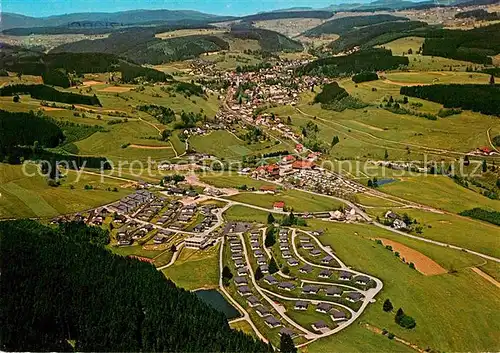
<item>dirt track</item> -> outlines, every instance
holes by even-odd
[[[122,93],[130,91],[133,87],[125,87],[113,86],[109,86],[111,87],[107,87],[101,90],[98,91],[101,92],[107,92],[118,93]]]
[[[392,247],[393,251],[399,252],[400,258],[404,258],[407,263],[413,263],[418,271],[423,274],[427,276],[433,275],[437,275],[447,273],[447,271],[432,259],[413,249],[397,242],[383,238],[377,238],[382,241],[385,246],[388,245]]]
[[[145,149],[156,150],[161,150],[172,149],[172,147],[170,146],[152,146],[142,145],[132,144],[128,146],[131,148]]]
[[[490,282],[498,288],[500,288],[500,282],[499,282],[492,277],[486,273],[475,267],[471,267],[472,272],[473,271],[485,279]]]

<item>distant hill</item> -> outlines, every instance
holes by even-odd
[[[263,51],[270,52],[280,52],[284,51],[291,52],[300,51],[304,48],[301,43],[291,39],[280,33],[270,30],[251,27],[252,26],[242,25],[233,26],[229,35],[235,38],[257,40]]]
[[[141,64],[159,64],[172,61],[189,59],[194,58],[204,53],[229,49],[229,44],[220,38],[215,36],[205,35],[197,35],[181,37],[176,37],[163,40],[155,37],[155,32],[162,32],[153,28],[142,28],[113,33],[107,38],[95,40],[84,40],[62,45],[53,49],[50,53],[62,53],[66,52],[77,53],[105,53],[112,54],[123,57],[131,61]]]
[[[367,48],[386,43],[393,40],[421,32],[423,33],[428,24],[420,21],[397,21],[395,22],[385,22],[363,27],[356,28],[352,30],[342,34],[340,38],[329,44],[329,46],[336,53],[347,51],[356,47]]]
[[[37,18],[11,13],[2,13],[1,31],[13,28],[53,27],[64,26],[76,22],[99,22],[119,23],[124,25],[143,24],[156,22],[163,23],[175,22],[184,20],[203,21],[224,21],[230,19],[234,19],[234,17],[212,15],[190,10],[182,10],[178,11],[168,10],[134,10],[130,11],[126,11],[110,13],[97,12],[81,13],[77,13],[53,16]]]
[[[304,33],[304,35],[311,37],[319,36],[325,34],[336,34],[341,35],[357,28],[386,22],[401,21],[408,21],[408,19],[404,17],[393,16],[393,15],[380,14],[380,15],[359,16],[345,17],[331,20],[309,30]]]
[[[251,15],[240,18],[243,21],[254,21],[275,20],[280,19],[303,18],[310,18],[327,19],[333,16],[333,11],[307,10],[306,11],[300,10],[290,11],[268,12]]]
[[[262,51],[270,52],[291,51],[299,51],[303,49],[302,44],[274,31],[254,28],[247,23],[243,23],[232,27],[231,31],[223,36],[211,35],[194,35],[164,39],[156,38],[155,34],[177,29],[177,27],[168,26],[152,27],[136,27],[119,31],[112,33],[106,38],[94,40],[85,40],[64,44],[53,49],[50,53],[106,53],[118,56],[139,64],[160,64],[173,61],[191,59],[208,52],[214,52],[229,49],[229,44],[224,38],[254,39],[258,41]],[[181,26],[178,28],[186,28]]]
[[[431,1],[416,2],[405,0],[377,0],[372,2],[366,3],[347,3],[333,4],[325,8],[325,9],[333,11],[345,11],[358,10],[356,11],[364,10],[368,11],[374,9],[382,9],[393,10],[406,8],[415,6],[416,5],[424,3],[431,3]]]

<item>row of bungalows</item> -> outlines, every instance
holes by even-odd
[[[139,190],[134,193],[126,196],[119,201],[118,204],[111,206],[116,212],[123,213],[127,214],[132,212],[137,209],[141,206],[153,200],[154,194],[146,190]]]
[[[167,201],[165,198],[161,197],[156,197],[150,202],[142,209],[140,211],[135,217],[143,221],[149,221],[163,208]]]
[[[286,259],[288,266],[294,267],[299,265],[299,261],[293,257],[292,256],[291,249],[291,245],[289,242],[289,235],[288,237],[289,230],[285,228],[280,228],[278,235],[279,244],[279,248],[281,252],[283,259]]]
[[[210,228],[211,227],[216,225],[218,220],[216,215],[214,214],[209,214],[207,215],[206,215],[201,223],[196,225],[193,229],[194,232],[198,232],[199,233],[204,231]]]
[[[348,316],[344,311],[340,310],[334,309],[335,305],[328,303],[321,302],[316,305],[315,311],[320,313],[327,314],[331,314],[333,321],[338,321],[347,320]],[[294,310],[303,311],[308,310],[310,302],[302,300],[297,300],[294,305]]]
[[[171,222],[176,219],[178,213],[182,206],[182,203],[179,201],[174,201],[176,200],[169,202],[167,210],[161,214],[159,219],[157,220],[156,224],[160,225],[164,225]]]

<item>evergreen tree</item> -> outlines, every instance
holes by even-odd
[[[271,259],[269,265],[269,273],[272,274],[273,274],[279,271],[279,268],[274,258],[275,257],[271,257]]]
[[[482,163],[482,171],[483,173],[487,172],[487,164],[486,160],[483,160]]]
[[[265,247],[269,248],[273,246],[276,242],[275,234],[275,230],[274,226],[271,225],[267,230],[266,232],[265,243]]]
[[[463,166],[467,166],[471,164],[470,163],[469,156],[467,155],[465,155],[463,164],[465,165]]]
[[[393,306],[390,300],[388,299],[386,299],[383,304],[383,309],[385,312],[389,312],[393,310]]]
[[[272,213],[269,213],[267,219],[267,223],[269,224],[273,224],[275,222],[275,218]]]
[[[255,278],[257,281],[263,278],[264,276],[261,269],[260,268],[259,266],[255,272]]]
[[[386,161],[389,157],[389,155],[387,149],[385,151],[384,158]]]
[[[233,273],[232,275],[231,271],[228,266],[224,266],[222,273],[222,278],[226,280],[229,280],[233,278]]]
[[[371,179],[369,179],[367,183],[368,188],[369,187],[373,187],[373,183]]]
[[[493,75],[491,75],[489,81],[490,85],[494,85],[495,83],[495,79]]]
[[[280,352],[283,353],[297,353],[297,349],[294,344],[293,339],[288,334],[284,333],[281,335],[280,342]]]
[[[399,308],[397,311],[396,315],[395,316],[395,322],[399,324],[401,320],[404,315],[404,310],[403,312],[402,308]]]

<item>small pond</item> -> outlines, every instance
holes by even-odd
[[[209,290],[199,290],[194,292],[199,298],[207,304],[219,311],[225,314],[226,318],[229,320],[240,317],[240,314],[236,308],[228,302],[224,296],[221,293],[214,289]]]
[[[380,179],[377,181],[377,185],[380,186],[391,183],[397,181],[396,179],[388,178],[383,178],[385,179]]]

